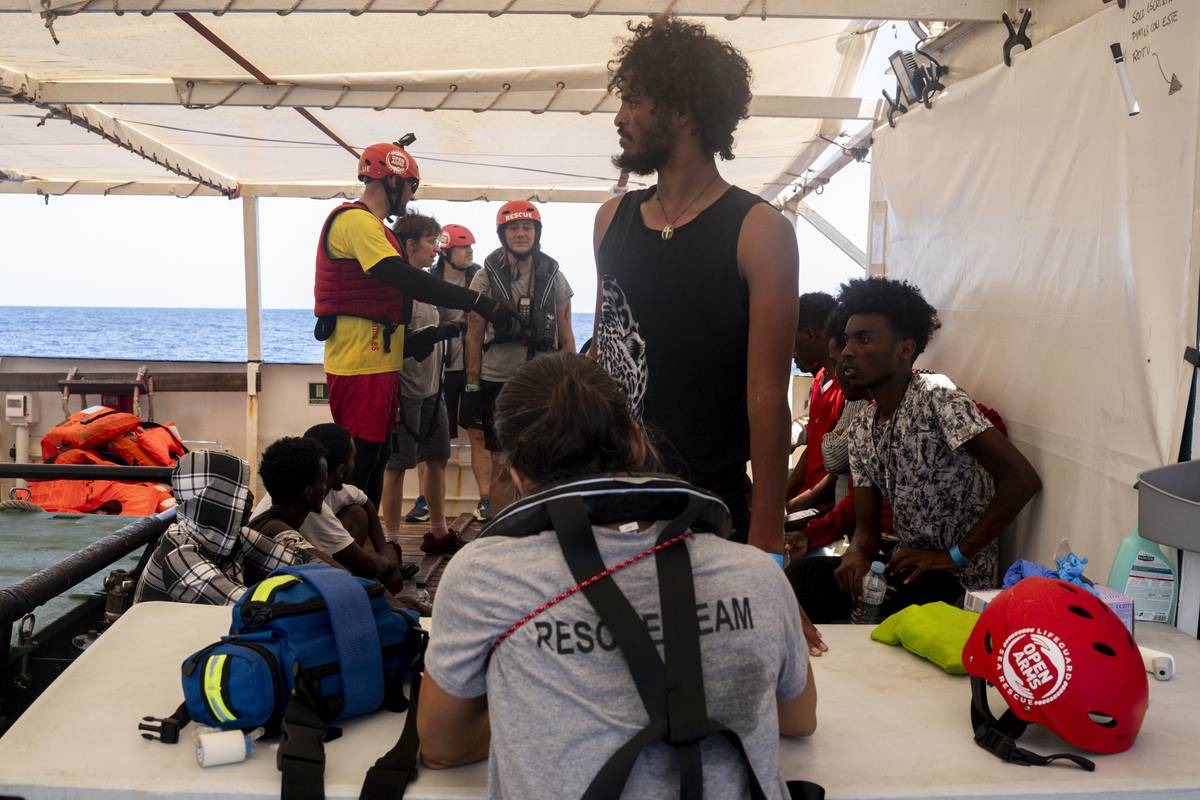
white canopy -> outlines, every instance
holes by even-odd
[[[611,195],[621,177],[610,161],[616,145],[605,65],[631,16],[668,9],[704,15],[709,29],[732,42],[749,59],[754,72],[752,115],[738,130],[736,159],[722,169],[729,180],[774,200],[826,149],[817,129],[858,131],[877,117],[877,101],[848,97],[871,44],[874,18],[994,19],[1009,5],[1001,0],[683,0],[634,4],[612,0],[476,0],[343,2],[316,0],[91,0],[71,5],[53,0],[0,0],[0,192],[183,194],[326,197],[357,192],[349,150],[415,131],[426,199],[535,197],[543,201],[600,201]],[[832,14],[861,14],[863,20],[825,18]],[[466,9],[507,13],[444,13]],[[198,17],[171,11],[213,11]],[[376,13],[410,9],[435,13]]]

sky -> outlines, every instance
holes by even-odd
[[[5,242],[0,264],[0,305],[222,308],[244,308],[241,202],[221,198],[55,197],[47,204],[37,195],[1,195],[0,210]],[[311,308],[312,274],[318,232],[334,201],[264,199],[260,201],[260,268],[261,300],[263,308]],[[597,204],[553,203],[540,206],[544,222],[543,249],[558,260],[575,293],[574,309],[583,311],[595,307],[595,276],[590,237]],[[820,195],[810,195],[808,203],[865,251],[870,174],[868,164],[853,164],[841,171]],[[796,227],[800,258],[799,290],[835,292],[842,281],[862,275],[862,269],[802,219]],[[496,246],[495,215],[500,203],[423,201],[418,197],[411,207],[442,222],[466,225],[476,235],[478,261]],[[900,47],[911,48],[914,37],[905,25],[889,25],[880,30],[855,94],[874,98],[895,80],[885,74],[887,55]]]

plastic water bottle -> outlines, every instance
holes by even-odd
[[[418,603],[420,603],[424,606],[431,606],[432,598],[427,588],[427,585],[423,583],[418,583],[414,597]]]
[[[884,602],[887,586],[886,580],[884,576],[885,566],[883,562],[873,561],[870,570],[864,577],[861,606],[856,611],[852,621],[858,624],[878,625],[882,619],[882,606]]]

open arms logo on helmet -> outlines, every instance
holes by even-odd
[[[1005,760],[1025,764],[1043,764],[1060,759],[1068,759],[1087,769],[1094,769],[1093,763],[1073,754],[1038,755],[1014,744],[1030,723],[1043,725],[1070,745],[1095,753],[1118,753],[1134,745],[1148,705],[1148,680],[1136,642],[1115,613],[1090,592],[1060,580],[1029,576],[989,601],[962,650],[963,665],[972,677],[972,723],[977,744]],[[998,720],[987,706],[986,684],[994,685],[1009,707]]]
[[[1073,667],[1069,649],[1053,632],[1039,628],[1025,628],[1011,633],[1000,649],[997,660],[997,674],[1003,689],[1023,699],[1030,705],[1040,706],[1053,702],[1065,691],[1071,678]]]
[[[456,224],[448,224],[443,227],[442,232],[439,238],[439,248],[443,253],[453,247],[464,246],[469,246],[475,244],[475,238],[469,229],[464,226]]]
[[[386,159],[386,164],[391,171],[400,176],[404,177],[409,174],[409,159],[406,153],[402,149],[398,148],[388,152]]]
[[[394,176],[419,181],[420,177],[419,167],[415,158],[404,149],[404,145],[412,143],[407,136],[395,143],[386,142],[373,144],[364,149],[359,159],[358,172],[359,179],[381,180],[389,176]]]

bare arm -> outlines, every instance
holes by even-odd
[[[777,701],[780,736],[809,736],[815,732],[817,725],[816,709],[817,703],[817,693],[811,660],[807,667],[807,676],[804,690],[793,699]]]
[[[476,313],[469,313],[467,317],[468,323],[464,346],[465,370],[466,383],[479,384],[481,374],[482,358],[482,348],[486,321]]]
[[[333,559],[342,567],[354,575],[372,579],[377,578],[388,566],[387,560],[381,555],[376,555],[369,553],[357,543],[352,542],[344,548],[333,554]]]
[[[827,472],[813,487],[798,494],[789,501],[788,510],[791,511],[817,507],[832,501],[837,481],[837,476]]]
[[[971,559],[998,537],[1032,498],[1042,487],[1040,478],[1030,463],[1010,441],[996,429],[990,428],[966,442],[964,447],[992,477],[995,487],[993,498],[975,524],[962,539],[959,548],[964,556]]]
[[[842,556],[842,562],[835,571],[835,579],[840,589],[850,595],[856,604],[861,596],[863,579],[869,567],[870,560],[878,552],[882,537],[880,523],[882,504],[882,494],[878,488],[871,486],[856,486],[854,492],[855,527],[850,545]]]
[[[855,529],[849,546],[866,555],[872,555],[878,551],[882,540],[882,534],[880,524],[882,509],[882,495],[879,489],[873,486],[856,486],[854,493]]]
[[[743,224],[738,244],[738,264],[749,290],[749,333],[747,349],[746,397],[750,431],[751,466],[754,479],[749,543],[771,553],[781,553],[791,418],[787,397],[790,357],[797,317],[798,279],[798,253],[794,230],[784,217],[768,205],[760,204],[750,211]]]
[[[599,263],[599,249],[605,235],[615,215],[622,198],[618,195],[605,202],[598,211],[594,222],[593,241],[593,246],[597,272],[596,293],[592,339],[592,344],[587,355],[593,358],[598,357],[598,347],[596,341],[601,315],[603,291]]]
[[[809,452],[807,445],[790,475],[787,482],[785,496],[790,499],[796,496],[800,493],[804,475],[807,469],[807,459]]]
[[[571,323],[571,301],[569,297],[557,305],[556,311],[560,350],[569,353],[575,353],[576,349],[575,337]]]
[[[482,760],[488,756],[490,744],[490,728],[486,695],[467,699],[457,698],[441,689],[426,671],[421,687],[417,713],[417,727],[421,745],[421,758],[424,765],[433,769],[442,769]]]
[[[387,545],[377,508],[368,498],[362,505],[367,517],[367,537],[376,553],[383,555],[387,553],[390,549]]]

